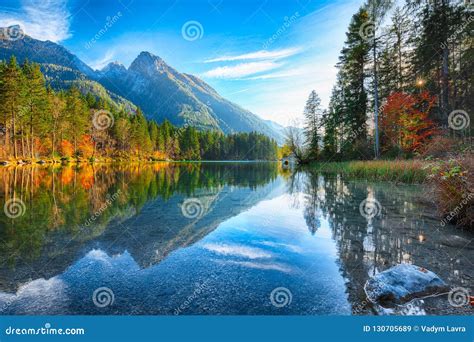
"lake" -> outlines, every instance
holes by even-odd
[[[446,296],[417,300],[403,306],[385,309],[367,302],[363,287],[369,277],[399,263],[412,263],[433,271],[451,285],[469,287],[474,280],[474,251],[473,234],[440,223],[424,186],[346,179],[340,176],[282,169],[277,163],[243,162],[221,163],[160,163],[141,165],[83,165],[79,167],[21,167],[0,169],[0,245],[0,314],[187,315],[193,314],[280,315],[465,314],[473,313],[470,308],[455,308],[449,305]]]

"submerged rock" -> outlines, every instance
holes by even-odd
[[[424,268],[418,266],[407,264],[399,264],[370,278],[366,283],[364,288],[367,296],[370,301],[381,304],[383,306],[393,306],[397,304],[403,304],[415,298],[431,295],[439,294],[450,290],[447,284],[436,274]]]

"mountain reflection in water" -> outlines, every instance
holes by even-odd
[[[356,314],[382,313],[366,301],[363,286],[369,276],[402,262],[414,263],[436,272],[451,285],[468,286],[474,276],[470,262],[474,256],[472,237],[451,227],[440,228],[429,204],[423,202],[421,186],[361,181],[303,171],[293,173],[280,169],[276,163],[236,163],[164,163],[130,166],[95,166],[40,168],[28,167],[0,169],[0,205],[11,199],[20,200],[24,205],[24,214],[14,219],[0,213],[0,313],[5,314]],[[445,300],[434,302],[417,301],[395,312],[399,314],[428,313],[451,313],[443,304]],[[382,205],[379,215],[369,219],[360,214],[359,205],[366,198],[375,198]],[[93,305],[93,292],[102,286],[111,290],[114,302],[104,307]],[[271,302],[270,295],[278,286],[287,289],[287,303],[280,307]],[[191,213],[185,213],[187,203],[193,206]],[[458,253],[460,245],[465,246],[462,253]]]

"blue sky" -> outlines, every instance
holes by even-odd
[[[119,61],[128,67],[135,57],[142,51],[149,51],[159,56],[179,71],[194,74],[202,78],[224,96],[265,119],[270,119],[285,125],[300,117],[307,97],[314,88],[327,106],[336,74],[335,65],[345,38],[345,32],[351,17],[361,5],[361,1],[343,0],[111,0],[2,0],[0,7],[0,26],[18,23],[23,27],[26,33],[38,39],[55,41],[63,45],[94,68],[100,68],[112,61]]]

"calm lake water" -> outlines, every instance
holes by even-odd
[[[423,186],[361,181],[303,171],[295,172],[280,169],[277,163],[161,163],[152,165],[37,168],[28,167],[0,169],[0,219],[0,314],[238,314],[302,315],[361,314],[472,314],[469,308],[451,308],[445,297],[413,301],[408,305],[386,311],[367,302],[363,287],[368,277],[399,263],[412,263],[434,271],[452,286],[471,287],[474,277],[474,236],[450,226],[441,227]],[[368,214],[360,210],[367,201],[376,204]]]

